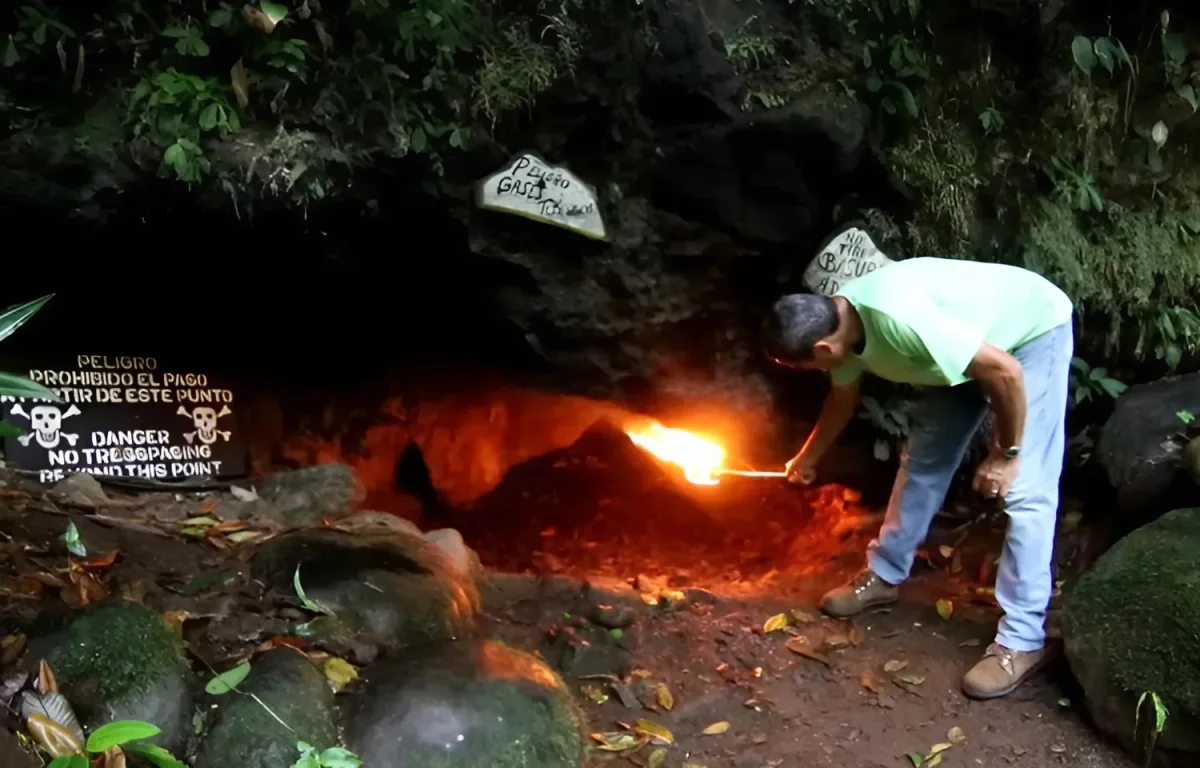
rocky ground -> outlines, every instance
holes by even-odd
[[[38,663],[44,658],[86,729],[117,719],[145,719],[163,728],[157,742],[197,766],[291,766],[300,740],[325,749],[340,738],[371,766],[547,766],[627,764],[646,766],[898,766],[920,762],[950,766],[1122,766],[1128,763],[1086,724],[1064,663],[1002,702],[970,703],[958,692],[958,677],[987,646],[996,613],[986,590],[993,536],[986,521],[946,520],[900,606],[848,623],[820,619],[814,610],[816,596],[851,571],[878,518],[837,486],[803,492],[773,485],[730,485],[705,496],[629,456],[599,459],[586,443],[517,470],[459,524],[478,558],[453,531],[426,533],[392,515],[341,515],[353,502],[353,486],[338,466],[292,473],[244,488],[192,493],[126,493],[77,477],[49,494],[8,473],[0,490],[0,633],[8,721],[0,733],[0,765],[39,766],[23,736],[20,700],[39,684]],[[251,671],[234,693],[211,694],[211,679],[248,661]]]

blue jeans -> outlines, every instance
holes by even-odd
[[[1033,651],[1042,648],[1045,638],[1044,620],[1052,590],[1052,561],[1061,472],[1065,447],[1065,419],[1073,345],[1072,327],[1069,321],[1026,343],[1012,354],[1022,365],[1027,401],[1027,413],[1022,441],[1019,472],[1005,499],[1009,524],[997,575],[995,595],[1005,614],[999,624],[996,642],[1015,651]],[[869,545],[868,562],[872,571],[888,584],[899,584],[909,576],[916,549],[925,538],[933,518],[943,502],[950,483],[989,406],[976,381],[960,385],[942,389],[931,388],[913,424],[879,537]]]

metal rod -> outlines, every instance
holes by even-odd
[[[724,475],[734,475],[744,477],[781,478],[787,478],[787,471],[759,471],[745,470],[721,469],[716,472],[717,476]]]

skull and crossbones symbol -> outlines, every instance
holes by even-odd
[[[11,406],[10,414],[23,416],[31,422],[32,433],[18,436],[17,440],[26,448],[34,438],[40,446],[47,449],[56,449],[63,438],[73,447],[78,439],[79,435],[62,432],[62,422],[65,418],[80,415],[80,410],[73,404],[64,413],[57,405],[35,405],[28,414],[20,403]]]
[[[226,441],[230,440],[231,432],[217,429],[217,424],[219,419],[232,413],[228,406],[222,406],[220,413],[211,407],[203,406],[197,407],[189,413],[186,407],[180,405],[176,414],[192,419],[195,431],[182,434],[190,445],[198,437],[203,444],[213,444],[219,436]]]

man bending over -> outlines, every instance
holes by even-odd
[[[817,423],[801,450],[787,465],[790,481],[809,482],[819,461],[851,419],[858,403],[860,378],[865,371],[890,381],[928,388],[922,406],[914,418],[881,531],[867,552],[868,568],[849,584],[826,594],[821,607],[840,619],[898,600],[897,586],[908,577],[916,553],[989,406],[996,417],[990,452],[974,474],[974,489],[987,497],[1004,499],[1009,523],[994,594],[1004,611],[994,643],[963,679],[963,691],[977,699],[1006,696],[1037,671],[1046,659],[1044,622],[1052,589],[1051,565],[1064,446],[1065,417],[1073,342],[1071,301],[1059,288],[1033,272],[1010,266],[933,258],[899,261],[848,283],[833,298],[804,294],[786,295],[776,302],[762,329],[767,352],[775,362],[797,369],[830,371],[832,386]]]

